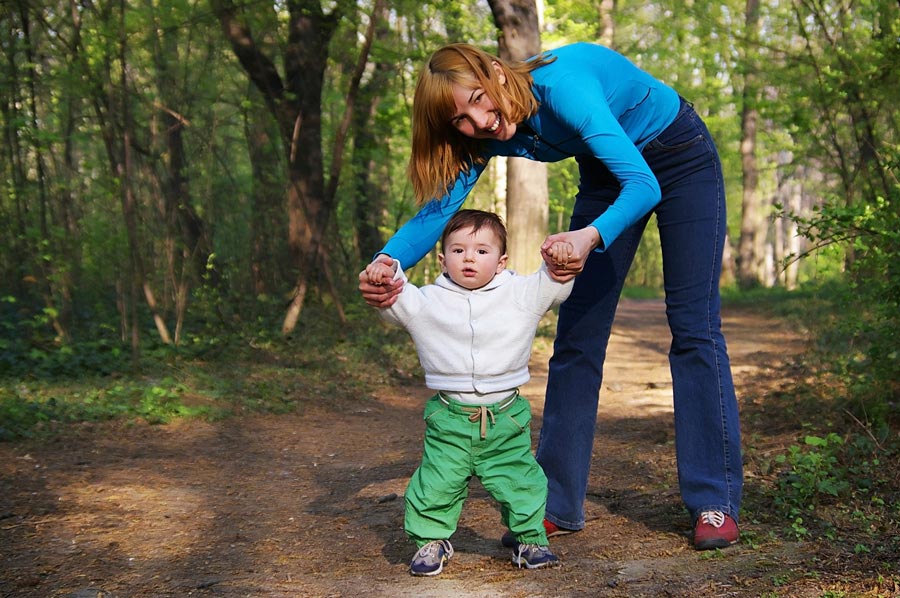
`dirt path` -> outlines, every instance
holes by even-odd
[[[457,554],[439,579],[411,578],[406,570],[413,548],[403,534],[403,490],[419,459],[422,403],[429,393],[423,387],[375,389],[373,397],[336,410],[311,409],[297,415],[238,418],[215,424],[195,422],[164,426],[94,426],[50,444],[0,444],[0,596],[22,598],[239,597],[414,596],[420,597],[683,596],[759,596],[772,588],[774,576],[804,561],[803,548],[775,542],[759,546],[746,542],[721,553],[700,554],[690,549],[688,522],[678,496],[675,476],[670,379],[666,359],[668,336],[661,302],[628,300],[621,307],[611,344],[586,510],[590,519],[586,531],[552,541],[565,565],[558,569],[527,572],[514,569],[498,540],[502,532],[496,507],[477,482],[473,482],[454,543]],[[749,313],[726,313],[725,327],[743,408],[759,403],[768,388],[778,387],[782,359],[802,349],[802,340],[774,322]],[[523,391],[534,402],[535,433],[539,427],[549,345],[543,341],[536,347],[532,381]],[[792,586],[790,596],[820,596],[815,584]],[[743,527],[757,538],[768,532],[755,527],[750,517]],[[753,484],[753,468],[748,466],[748,484]]]

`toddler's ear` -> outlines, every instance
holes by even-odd
[[[503,271],[506,267],[508,259],[508,255],[504,254],[499,259],[496,271],[498,274]]]

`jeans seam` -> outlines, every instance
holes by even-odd
[[[724,392],[721,371],[720,349],[718,341],[712,333],[711,311],[710,306],[718,281],[715,275],[715,263],[718,252],[714,250],[709,279],[710,283],[708,289],[706,310],[707,326],[707,333],[713,347],[718,395],[718,401],[721,431],[724,440],[723,447],[723,466],[729,512],[735,499],[732,494],[733,480],[732,481],[730,446],[731,440],[728,429],[723,401]],[[718,247],[725,240],[719,240],[724,199],[721,195],[722,191],[722,184],[716,184],[717,196],[714,247]],[[716,172],[716,181],[722,181],[722,175],[718,161],[713,158],[712,162]],[[711,156],[715,156],[715,149],[711,147],[708,138],[704,137],[707,148]],[[690,117],[694,120],[694,113]]]

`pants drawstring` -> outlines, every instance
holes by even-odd
[[[487,424],[487,420],[490,419],[491,426],[496,425],[495,413],[502,413],[511,407],[519,397],[519,390],[515,389],[508,397],[501,402],[489,405],[475,405],[461,404],[445,396],[442,392],[438,392],[437,397],[443,403],[453,412],[460,414],[467,415],[470,422],[481,422],[480,429],[480,436],[482,440],[486,440]]]
[[[482,440],[486,439],[486,433],[487,417],[488,415],[492,426],[496,424],[495,416],[492,410],[487,408],[487,406],[481,406],[476,408],[469,416],[469,421],[474,423],[480,421],[480,436]]]

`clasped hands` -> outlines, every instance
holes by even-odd
[[[582,229],[558,233],[548,236],[542,244],[540,249],[542,257],[552,278],[560,282],[566,282],[572,279],[583,270],[587,258],[600,242],[600,235],[594,227],[589,226]],[[404,283],[399,279],[394,279],[393,259],[383,254],[376,257],[359,275],[359,290],[366,303],[377,308],[385,308],[392,305],[401,291]]]

